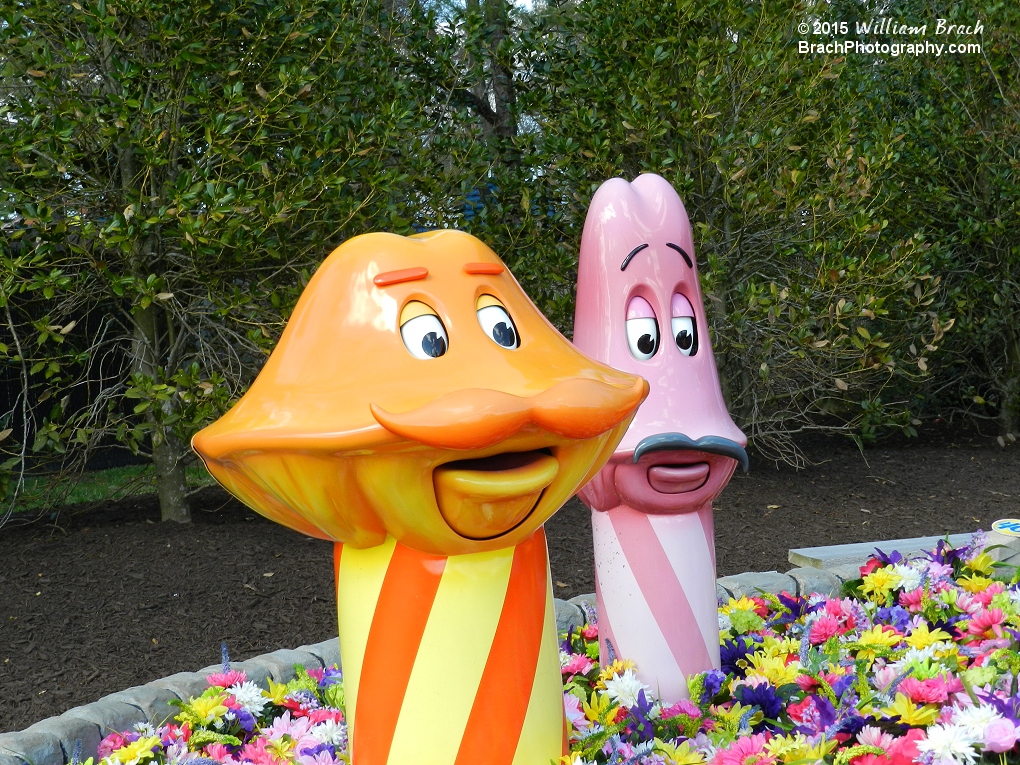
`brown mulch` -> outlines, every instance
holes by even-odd
[[[43,718],[133,685],[218,662],[223,640],[236,661],[280,648],[317,642],[336,635],[331,544],[313,540],[262,519],[216,489],[205,489],[194,498],[192,525],[161,524],[155,497],[132,498],[87,511],[63,511],[56,520],[0,529],[0,731],[17,730]],[[735,476],[715,506],[719,575],[791,568],[786,559],[788,548],[965,532],[987,527],[997,518],[1020,516],[1020,447],[1000,448],[990,436],[926,434],[927,440],[876,446],[862,454],[845,441],[820,441],[807,448],[816,465],[797,471],[752,457],[752,472]],[[546,525],[557,597],[567,598],[594,590],[588,511],[574,499]]]

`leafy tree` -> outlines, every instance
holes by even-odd
[[[342,238],[374,228],[408,228],[411,208],[431,189],[418,190],[407,169],[432,130],[424,89],[406,65],[408,48],[431,22],[372,3],[143,0],[21,3],[8,0],[0,6],[4,38],[0,103],[0,215],[4,230],[0,279],[5,330],[0,353],[17,391],[3,419],[8,472],[18,484],[28,455],[81,465],[90,449],[113,438],[152,458],[164,519],[188,520],[184,471],[191,434],[235,399],[260,366],[310,271]],[[427,162],[416,163],[421,178],[432,179]]]

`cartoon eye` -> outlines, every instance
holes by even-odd
[[[673,336],[677,346],[681,353],[686,356],[694,356],[698,349],[698,337],[695,317],[693,309],[688,299],[680,293],[675,293],[672,298],[671,305],[671,327]]]
[[[503,304],[491,295],[481,295],[476,304],[477,316],[479,323],[486,335],[503,348],[512,349],[519,347],[520,341],[514,324]]]
[[[659,346],[659,327],[652,307],[645,299],[635,296],[628,302],[626,325],[626,330],[629,347],[632,354],[636,359],[644,361],[653,357]]]
[[[403,343],[412,356],[419,359],[428,359],[440,357],[446,353],[448,348],[448,340],[446,331],[438,316],[432,308],[419,301],[411,301],[403,308],[400,318],[400,332]]]

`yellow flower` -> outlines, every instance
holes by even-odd
[[[618,707],[614,707],[608,695],[595,693],[591,697],[590,701],[582,702],[582,708],[587,719],[593,722],[605,722],[615,716]]]
[[[994,569],[994,560],[988,553],[983,552],[967,561],[966,560],[965,566],[975,573],[987,575],[992,573]]]
[[[899,575],[890,567],[884,567],[875,570],[863,578],[861,589],[872,600],[880,600],[884,602],[887,598],[889,591],[900,583],[901,579]]]
[[[939,709],[936,705],[930,704],[919,706],[915,705],[907,696],[901,693],[897,693],[893,704],[881,710],[885,716],[899,716],[902,722],[915,727],[923,727],[931,724],[938,718]]]
[[[200,719],[203,724],[209,724],[219,719],[229,711],[227,706],[224,703],[226,699],[225,695],[217,695],[215,696],[192,698],[189,702],[189,706]]]
[[[288,734],[277,739],[269,741],[266,745],[266,750],[272,754],[278,762],[286,762],[291,759],[291,755],[297,744]]]
[[[595,685],[596,689],[604,689],[606,681],[617,675],[621,675],[629,669],[635,669],[635,665],[633,661],[629,659],[620,660],[616,659],[609,665],[602,670]]]
[[[801,665],[798,660],[787,664],[784,656],[767,656],[757,652],[749,657],[750,666],[747,670],[747,677],[759,676],[764,678],[777,687],[786,684],[795,682],[800,673]]]
[[[975,575],[969,575],[958,578],[957,582],[961,588],[972,593],[977,593],[983,591],[993,583],[992,579],[983,576]]]
[[[154,737],[141,738],[111,753],[108,759],[112,762],[122,763],[120,765],[135,765],[154,756],[152,749],[160,744],[160,737],[152,736]]]
[[[705,762],[704,756],[696,750],[692,751],[688,740],[683,741],[679,746],[655,738],[653,752],[665,756],[665,765],[700,765]]]
[[[288,692],[287,684],[281,683],[276,683],[271,679],[268,680],[269,687],[268,691],[263,690],[261,694],[271,700],[274,705],[281,705],[285,698]]]
[[[739,600],[731,598],[727,604],[720,607],[719,612],[723,614],[729,614],[735,610],[752,611],[758,606],[755,602],[746,596],[742,596]]]
[[[756,652],[761,653],[768,657],[784,657],[791,654],[798,655],[800,648],[800,642],[792,638],[778,638],[772,635],[766,635],[760,647],[757,648]]]
[[[951,636],[937,627],[934,631],[930,631],[927,622],[922,622],[905,640],[908,645],[916,649],[923,649],[937,642],[951,640]]]
[[[839,742],[834,739],[829,740],[823,737],[817,744],[811,745],[804,735],[799,733],[791,736],[777,736],[765,744],[765,750],[769,755],[786,763],[804,763],[821,761],[838,746]]]

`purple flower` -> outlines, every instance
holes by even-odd
[[[894,565],[901,562],[904,559],[902,554],[895,550],[888,555],[876,547],[874,558],[876,558],[884,564],[882,565]]]
[[[720,649],[722,672],[737,677],[744,677],[745,671],[737,665],[738,661],[746,658],[748,654],[755,650],[756,641],[749,636],[738,636],[735,640],[725,640]]]
[[[910,613],[900,606],[895,605],[890,607],[885,607],[879,608],[876,614],[876,621],[893,626],[900,632],[905,632],[911,618]]]
[[[726,675],[721,671],[717,670],[711,670],[705,673],[703,684],[702,698],[699,700],[701,704],[707,704],[718,694],[723,684],[726,679]]]
[[[742,704],[758,707],[762,712],[766,720],[778,720],[783,710],[783,702],[777,695],[775,687],[768,683],[763,683],[756,686],[741,685],[735,690],[734,697]],[[764,721],[753,728],[756,733],[767,729],[776,731],[780,730],[776,726]]]

